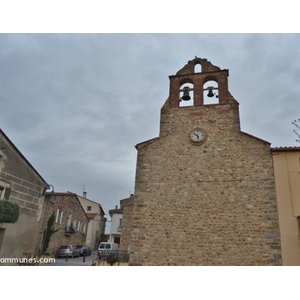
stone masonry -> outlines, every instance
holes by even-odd
[[[238,103],[228,91],[227,82],[228,70],[220,70],[205,59],[195,58],[174,76],[170,76],[170,95],[161,110],[160,133],[159,137],[136,145],[138,155],[137,160],[134,204],[131,218],[130,265],[281,265],[281,251],[279,226],[272,157],[269,143],[260,139],[240,131]],[[219,104],[203,105],[203,84],[208,80],[215,80],[219,89]],[[179,107],[178,98],[179,87],[186,82],[194,84],[194,106]],[[194,128],[200,128],[206,133],[205,141],[197,146],[191,143],[190,132]],[[196,64],[202,64],[202,73],[194,73],[193,69]]]
[[[47,226],[47,222],[52,213],[58,214],[54,224],[54,229],[60,229],[53,234],[50,240],[48,251],[52,252],[53,255],[57,253],[58,248],[62,245],[70,245],[68,244],[80,245],[86,243],[86,236],[89,220],[76,194],[68,192],[69,193],[46,193],[42,211],[42,218],[40,224],[38,241],[39,241],[37,252],[38,253],[42,245],[41,243],[42,233]],[[72,233],[67,229],[71,226],[75,229]]]

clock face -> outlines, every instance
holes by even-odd
[[[204,130],[200,129],[193,129],[190,133],[190,139],[192,143],[192,144],[196,145],[201,144],[204,142],[205,142],[206,138],[206,134]]]

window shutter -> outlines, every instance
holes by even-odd
[[[11,188],[6,187],[5,190],[4,194],[4,198],[7,200],[9,200],[10,192],[11,192]]]

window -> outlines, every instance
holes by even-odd
[[[57,208],[56,217],[55,223],[57,223],[61,224],[62,223],[63,211],[61,211],[58,209]]]
[[[11,190],[9,187],[1,186],[0,187],[0,198],[3,199],[3,198],[7,200],[9,200],[9,198]]]
[[[67,222],[67,226],[70,226],[71,225],[72,213],[69,213],[68,221]]]
[[[60,215],[59,224],[61,224],[62,223],[63,211],[60,211]]]
[[[300,216],[297,217],[298,224],[299,234],[300,232]]]
[[[91,211],[91,206],[87,206],[87,211]]]
[[[123,219],[121,217],[119,220],[119,228],[122,228]]]
[[[81,223],[82,222],[78,221],[77,231],[80,231],[81,229]]]
[[[59,215],[59,210],[58,208],[56,212],[56,216],[55,223],[59,222],[58,221]]]
[[[4,187],[1,187],[0,185],[0,197],[1,199],[4,198]]]

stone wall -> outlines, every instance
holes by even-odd
[[[18,221],[12,224],[6,223],[0,223],[0,229],[2,233],[0,249],[1,257],[6,258],[14,257],[21,258],[24,252],[34,253],[37,240],[41,207],[44,198],[43,193],[47,184],[44,180],[12,143],[4,133],[0,129],[0,186],[10,191],[9,196],[9,200],[20,205],[20,213]]]
[[[121,236],[120,247],[120,251],[130,251],[130,246],[131,230],[132,220],[133,200],[133,196],[131,199],[132,202],[128,204],[123,207],[123,220]]]
[[[220,104],[194,107],[169,108],[168,102],[163,106],[161,114],[161,128],[160,137],[137,145],[138,153],[136,172],[135,195],[132,218],[130,265],[281,265],[280,238],[272,157],[268,143],[240,131],[238,104],[230,95],[226,104]],[[189,131],[197,126],[207,131],[207,141],[199,146],[192,145],[189,139]]]
[[[61,245],[73,244],[77,245],[86,243],[86,236],[88,224],[89,220],[84,211],[76,195],[72,193],[54,193],[52,196],[51,193],[47,193],[45,199],[42,212],[42,218],[40,224],[39,237],[39,241],[38,248],[36,252],[39,252],[41,237],[44,228],[46,228],[48,219],[53,212],[56,214],[57,210],[63,211],[62,217],[60,222],[60,216],[54,224],[54,228],[59,230],[52,235],[48,249],[54,256]],[[71,213],[71,224],[73,224],[75,229],[74,233],[66,233],[66,227]],[[80,221],[82,225],[81,230],[78,230],[78,222]],[[47,218],[46,216],[47,206],[48,201],[48,209]],[[44,226],[45,216],[46,218],[46,222]]]

